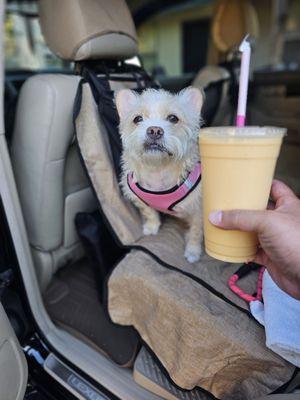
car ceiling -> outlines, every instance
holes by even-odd
[[[188,0],[126,0],[127,3],[132,13],[135,23],[137,27],[148,19],[152,16],[169,8],[172,7],[187,3],[200,3],[202,2],[207,3],[207,1],[199,0],[192,0],[194,1]],[[7,3],[27,3],[31,2],[34,3],[39,0],[7,0]]]
[[[148,19],[152,16],[171,7],[190,2],[187,0],[127,0],[128,5],[131,10],[135,23],[137,27]]]

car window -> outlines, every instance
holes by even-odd
[[[181,76],[189,74],[195,74],[205,65],[217,64],[230,58],[230,53],[234,54],[238,47],[238,43],[227,51],[223,53],[216,45],[212,33],[212,22],[215,16],[217,2],[215,0],[181,1],[168,2],[168,6],[163,7],[164,1],[155,13],[149,13],[148,3],[155,3],[148,0],[135,7],[134,11],[136,15],[143,16],[143,20],[137,20],[137,31],[141,58],[146,69],[160,76]],[[269,1],[253,0],[249,4],[249,23],[253,55],[250,66],[255,70],[263,68],[289,70],[300,70],[300,0]]]
[[[37,4],[30,2],[10,2],[6,9],[5,26],[5,64],[6,70],[44,70],[70,67],[70,63],[62,61],[51,52],[46,45],[39,25],[37,11]]]
[[[162,75],[175,76],[193,74],[197,73],[201,67],[205,65],[207,61],[208,49],[210,30],[210,22],[213,11],[213,1],[208,1],[190,2],[182,2],[182,4],[170,4],[170,6],[160,10],[137,26],[137,30],[140,52],[145,68],[156,75]]]

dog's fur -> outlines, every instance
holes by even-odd
[[[192,88],[187,88],[175,95],[163,90],[148,89],[139,95],[131,90],[125,89],[118,92],[116,98],[116,104],[120,119],[120,132],[123,145],[122,166],[123,170],[121,185],[124,193],[140,210],[143,220],[143,231],[145,235],[156,235],[161,224],[159,213],[145,204],[127,186],[127,174],[133,171],[133,179],[146,189],[153,191],[163,191],[181,183],[194,168],[199,159],[198,140],[200,125],[200,113],[203,101],[202,93],[198,89]],[[185,256],[190,263],[199,260],[202,250],[202,227],[201,194],[200,187],[198,187],[173,208],[177,217],[186,220],[189,226],[186,238]],[[146,134],[147,128],[154,126],[163,128],[164,134],[160,139],[155,141]],[[178,118],[178,122],[170,122],[167,117],[173,114]],[[142,116],[142,120],[138,122],[133,120],[138,116]]]

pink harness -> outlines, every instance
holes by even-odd
[[[143,188],[137,183],[133,182],[133,174],[132,172],[127,175],[127,180],[128,186],[133,193],[141,200],[146,204],[151,207],[161,212],[172,214],[176,214],[173,210],[173,208],[191,193],[199,183],[201,179],[201,165],[199,161],[196,165],[193,171],[189,173],[188,177],[179,185],[177,185],[169,190],[157,192],[151,191]]]

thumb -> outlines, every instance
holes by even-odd
[[[209,214],[209,219],[212,224],[217,226],[223,229],[230,230],[239,230],[249,232],[260,232],[265,224],[266,220],[268,217],[270,211],[266,211],[238,210],[230,210],[228,211],[214,211]]]
[[[297,197],[293,191],[285,184],[282,182],[278,180],[273,180],[271,191],[271,195],[276,204],[277,208],[280,205],[288,203],[290,200],[294,200],[298,198]]]

